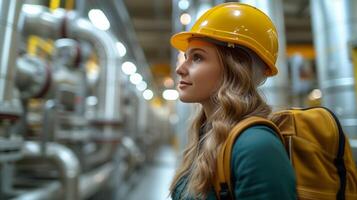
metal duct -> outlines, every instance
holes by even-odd
[[[102,31],[93,26],[88,20],[79,18],[72,12],[67,13],[63,10],[59,9],[52,13],[42,6],[32,5],[24,5],[23,10],[24,21],[23,30],[24,35],[34,34],[54,39],[65,37],[84,40],[92,44],[96,50],[99,58],[99,65],[102,67],[98,89],[98,108],[97,119],[105,124],[111,125],[120,123],[122,118],[119,111],[120,109],[120,75],[119,67],[121,64],[118,51],[115,45],[117,41],[113,35],[108,32]],[[112,129],[108,128],[109,132],[112,132]]]
[[[16,68],[17,44],[18,39],[17,30],[18,20],[20,11],[22,4],[22,0],[14,0],[8,1],[0,1],[0,63],[0,115],[11,116],[19,116],[21,113],[21,104],[17,98],[17,92],[14,87],[14,72]]]
[[[261,88],[263,92],[266,97],[267,103],[275,110],[288,107],[291,103],[289,97],[290,90],[289,86],[288,77],[288,72],[285,51],[286,53],[286,43],[284,27],[284,21],[282,1],[280,0],[264,0],[266,1],[258,0],[240,0],[240,2],[248,4],[258,8],[268,15],[272,20],[275,25],[278,32],[279,47],[278,58],[276,64],[278,68],[279,72],[276,76],[269,78]]]
[[[331,109],[336,113],[340,120],[345,132],[349,134],[351,138],[357,139],[357,120],[356,97],[354,86],[355,82],[353,74],[353,67],[349,52],[349,44],[357,39],[356,35],[357,31],[357,1],[351,0],[332,1],[318,0],[310,1],[311,5],[311,14],[315,47],[317,54],[317,60],[319,83],[323,93],[322,104]]]
[[[79,162],[75,154],[71,150],[64,146],[56,143],[46,143],[46,150],[43,155],[40,143],[31,141],[28,141],[24,143],[23,149],[24,157],[29,159],[36,158],[42,158],[50,160],[54,162],[58,168],[61,175],[63,187],[63,199],[68,200],[75,200],[79,199],[79,179],[80,169]]]
[[[101,187],[105,186],[105,183],[109,182],[109,181],[114,170],[113,164],[107,163],[81,176],[79,180],[79,199],[87,199],[89,198],[101,189]],[[25,192],[14,198],[11,200],[44,200],[53,199],[55,195],[57,195],[62,192],[62,188],[60,182],[56,181],[52,181],[44,186],[33,191]]]

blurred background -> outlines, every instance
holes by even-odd
[[[213,6],[228,1],[220,0],[0,0],[0,199],[24,199],[29,200],[48,199],[74,200],[81,199],[98,199],[153,200],[170,199],[168,189],[186,142],[186,133],[195,105],[180,103],[175,86],[175,68],[183,61],[183,54],[171,48],[169,40],[173,33],[188,30],[202,13]],[[241,2],[256,6],[270,16],[278,29],[280,45],[278,61],[279,75],[270,79],[261,87],[267,101],[275,110],[292,107],[326,106],[336,113],[350,139],[355,159],[357,161],[357,108],[356,104],[357,46],[357,0],[242,0]]]

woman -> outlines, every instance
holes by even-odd
[[[184,153],[182,163],[176,173],[170,189],[173,200],[186,199],[216,199],[211,180],[215,177],[217,155],[219,148],[224,142],[233,126],[243,119],[252,116],[268,117],[271,111],[270,107],[264,102],[256,88],[263,83],[267,77],[278,73],[275,64],[277,57],[278,45],[276,29],[268,17],[258,9],[244,4],[236,3],[224,3],[209,10],[197,20],[190,31],[176,34],[171,39],[171,45],[185,53],[185,60],[183,64],[177,67],[176,72],[179,77],[178,91],[181,102],[200,103],[200,110],[189,131],[189,143]],[[233,191],[235,199],[296,199],[295,182],[295,177],[283,145],[273,130],[263,125],[258,125],[246,129],[233,145],[231,168]]]

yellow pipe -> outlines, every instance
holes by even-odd
[[[354,72],[355,88],[355,94],[357,95],[357,44],[354,46],[352,46],[351,51],[352,60],[353,64]],[[357,96],[355,97],[357,98]]]
[[[306,59],[315,59],[315,51],[313,46],[311,45],[301,45],[295,44],[297,45],[291,44],[286,46],[286,54],[290,57],[297,53],[301,55]]]
[[[53,41],[49,39],[45,40],[37,36],[33,35],[30,35],[28,39],[27,52],[31,55],[37,55],[38,53],[38,49],[40,49],[44,51],[45,53],[50,54],[52,53],[53,49]]]
[[[37,51],[38,41],[38,37],[33,35],[32,35],[28,37],[28,41],[27,50],[28,54],[32,55],[32,56],[36,55]]]
[[[50,10],[52,11],[60,7],[60,2],[62,1],[58,0],[51,0],[49,6],[50,6]]]
[[[65,5],[65,9],[68,10],[73,10],[74,8],[74,0],[66,0]]]

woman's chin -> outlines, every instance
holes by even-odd
[[[197,102],[195,100],[189,97],[182,95],[179,96],[180,101],[184,102],[185,103],[192,103]]]

